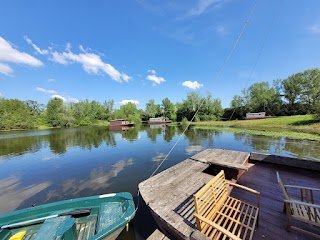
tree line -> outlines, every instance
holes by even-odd
[[[43,125],[54,127],[63,127],[91,125],[100,120],[109,121],[115,119],[127,119],[131,122],[138,123],[145,121],[152,117],[164,117],[169,120],[178,121],[204,121],[238,119],[244,119],[246,112],[258,112],[265,111],[268,115],[279,116],[302,114],[314,114],[315,118],[320,120],[320,69],[312,69],[294,74],[283,80],[275,80],[271,87],[268,82],[261,82],[255,83],[248,88],[243,90],[241,95],[234,95],[230,108],[223,109],[220,99],[213,98],[209,91],[205,97],[194,91],[187,94],[187,98],[180,102],[174,103],[167,98],[163,99],[160,103],[156,103],[154,99],[150,99],[146,104],[144,109],[138,109],[136,105],[130,102],[121,106],[118,110],[114,108],[115,104],[114,100],[109,100],[102,103],[95,101],[84,100],[77,103],[64,104],[62,100],[58,98],[52,99],[45,105],[32,100],[24,101],[16,99],[10,99],[0,98],[0,130],[19,129],[31,129]]]
[[[235,95],[231,103],[231,108],[225,109],[224,118],[240,119],[244,118],[247,112],[265,112],[269,115],[274,116],[281,116],[313,114],[316,119],[320,120],[320,70],[316,68],[314,69],[310,69],[303,72],[296,73],[283,80],[274,80],[271,87],[268,82],[261,82],[255,83],[248,88],[242,90],[242,95]]]

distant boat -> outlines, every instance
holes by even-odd
[[[62,239],[66,240],[81,239],[97,240],[100,239],[116,239],[117,237],[129,222],[135,216],[135,209],[132,194],[125,192],[115,193],[61,201],[15,211],[0,215],[0,239],[31,239],[35,240],[48,239]]]
[[[148,123],[148,124],[152,125],[150,124],[164,124],[172,122],[170,120],[168,121],[165,120],[165,117],[158,117],[156,118],[149,118]]]
[[[110,130],[117,131],[124,131],[129,129],[129,127],[135,125],[132,123],[128,123],[130,122],[126,119],[117,119],[115,120],[110,120],[109,127]]]

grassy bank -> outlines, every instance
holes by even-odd
[[[278,137],[285,136],[294,139],[305,139],[319,141],[320,143],[320,122],[315,122],[311,115],[298,115],[294,116],[290,116],[255,120],[248,120],[222,121],[200,122],[191,123],[198,128],[209,128],[220,129],[226,131],[238,133],[242,132],[251,134],[269,136],[274,137]]]

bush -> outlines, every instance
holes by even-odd
[[[320,103],[317,103],[314,108],[314,113],[315,111],[314,115],[313,115],[315,120],[320,121]]]

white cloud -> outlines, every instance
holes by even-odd
[[[50,61],[51,59],[51,61],[66,65],[68,64],[68,62],[66,58],[61,54],[55,51],[50,53],[52,57],[53,58],[49,58]]]
[[[150,73],[146,78],[148,80],[152,81],[154,86],[157,84],[162,84],[160,83],[167,81],[162,77],[160,77],[156,76],[156,71],[154,70],[148,70],[149,74]]]
[[[32,46],[39,54],[43,55],[47,55],[49,52],[49,51],[45,49],[43,50],[41,50],[38,46],[33,43],[31,39],[30,39],[26,36],[24,37],[28,44]]]
[[[219,7],[223,2],[224,4],[225,0],[198,0],[197,3],[197,5],[191,9],[190,9],[186,15],[186,17],[194,16],[198,16],[204,13],[208,10],[213,7]]]
[[[55,79],[51,78],[49,78],[48,81],[49,83],[54,82],[55,82]]]
[[[186,81],[182,83],[182,85],[191,89],[195,90],[200,88],[204,86],[203,84],[200,84],[196,81],[192,82],[190,81]]]
[[[60,95],[56,94],[55,94],[51,96],[52,99],[57,98],[63,100],[63,102],[66,102],[66,98]]]
[[[28,65],[34,67],[39,67],[43,65],[43,63],[39,60],[28,54],[24,52],[21,52],[13,48],[11,44],[7,41],[4,38],[0,37],[0,64],[1,64],[0,68],[0,72],[6,75],[10,75],[14,72],[13,71],[9,65],[3,63],[6,62],[15,63]]]
[[[308,27],[307,30],[311,33],[316,34],[320,34],[320,23],[316,24],[318,23],[314,24]]]
[[[57,92],[53,90],[48,90],[38,87],[36,87],[36,91],[45,92],[43,93],[52,94],[57,94]]]
[[[156,71],[154,70],[148,70],[149,73],[153,75],[157,74],[156,73]]]
[[[105,73],[109,75],[112,79],[118,82],[127,82],[132,78],[126,74],[121,73],[117,70],[110,64],[102,61],[100,56],[96,54],[87,52],[82,45],[78,46],[81,52],[82,53],[76,54],[71,51],[71,44],[67,44],[65,51],[61,53],[55,51],[51,53],[52,57],[50,60],[64,65],[73,63],[77,63],[81,64],[83,69],[88,73],[93,74],[98,74]]]
[[[0,73],[4,73],[2,74],[9,76],[13,74],[13,71],[8,64],[5,64],[0,62]]]
[[[119,102],[119,104],[124,105],[130,102],[137,105],[138,103],[139,105],[139,101],[135,100],[121,100],[123,101]]]
[[[55,94],[51,96],[51,99],[55,98],[59,98],[60,99],[64,101],[62,102],[71,103],[75,103],[79,102],[79,100],[75,98],[70,97],[66,97],[56,94]]]
[[[227,34],[227,29],[226,31],[225,27],[221,26],[217,26],[216,31],[217,33],[223,36]]]
[[[188,146],[186,149],[187,154],[192,155],[197,152],[199,152],[205,147],[203,147],[200,145],[190,145],[192,146]]]

